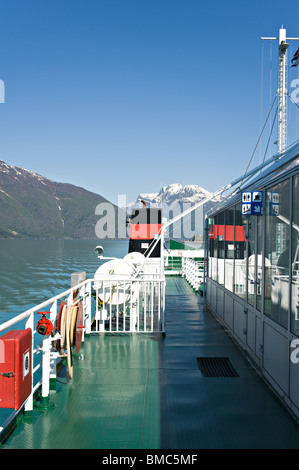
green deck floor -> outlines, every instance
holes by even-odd
[[[32,415],[21,419],[17,428],[2,447],[10,449],[66,449],[218,449],[299,448],[299,426],[280,401],[272,392],[210,312],[204,307],[201,296],[193,294],[186,281],[180,278],[167,278],[166,319],[166,335],[112,335],[102,336],[92,335],[87,338],[79,356],[75,356],[73,381],[69,382],[63,369],[57,381],[57,393],[51,393],[51,401],[55,408],[45,411],[35,409]],[[240,377],[213,378],[203,377],[197,365],[196,356],[228,356]]]

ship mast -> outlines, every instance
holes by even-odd
[[[299,38],[286,38],[286,30],[282,26],[279,31],[279,37],[261,37],[262,40],[279,40],[279,54],[278,83],[278,89],[277,93],[278,97],[278,153],[283,153],[285,150],[287,145],[286,132],[287,128],[286,123],[286,79],[287,51],[289,44],[285,41],[290,40],[299,40]]]

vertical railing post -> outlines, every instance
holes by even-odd
[[[53,387],[55,390],[56,386],[56,375],[57,377],[56,370],[56,364],[57,358],[55,357],[51,357],[51,353],[50,355],[50,370],[49,374],[50,386],[51,389],[51,382],[53,382]],[[55,321],[57,317],[57,298],[52,305],[50,310],[51,314],[50,315],[50,319],[54,326]],[[51,348],[52,344],[51,337],[49,339],[49,348]]]
[[[162,280],[161,283],[163,300],[162,303],[162,332],[165,332],[165,280]]]
[[[43,353],[42,362],[42,398],[46,400],[49,396],[50,390],[50,345],[51,338],[49,338],[49,336],[44,337],[44,338],[42,342],[42,355]]]
[[[51,358],[52,338],[50,334],[44,337],[42,344],[42,355],[43,353],[42,360],[42,399],[46,401],[49,397],[50,391],[50,378],[56,379],[56,358]],[[56,319],[57,313],[57,299],[55,299],[50,309],[50,318],[53,323]],[[72,291],[69,295],[68,302],[71,303],[72,301]]]
[[[137,282],[137,294],[134,288],[134,295],[131,295],[131,302],[130,321],[130,332],[135,332],[136,329],[135,324],[136,326],[137,316],[137,312],[139,308],[139,291],[140,285],[138,281]],[[133,287],[132,280],[131,282],[131,293]]]
[[[86,297],[85,293],[86,289],[86,285],[84,282],[84,284],[80,286],[79,291],[79,298],[80,296],[82,298],[81,303],[82,301],[83,311],[83,325],[85,325],[85,309]],[[82,330],[82,342],[84,342],[84,337],[85,331],[84,327]]]
[[[86,328],[83,337],[87,334],[89,335],[91,332],[91,323],[92,319],[91,317],[92,313],[91,308],[91,279],[85,286],[85,291],[86,295],[83,306],[85,304],[84,315],[85,324]]]
[[[32,411],[33,409],[33,359],[34,341],[34,337],[33,333],[34,329],[34,314],[32,311],[26,322],[25,326],[26,328],[30,328],[32,332],[31,356],[31,363],[30,365],[32,373],[31,382],[31,391],[30,395],[27,400],[25,406],[25,411]]]

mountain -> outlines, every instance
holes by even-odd
[[[167,186],[162,187],[159,193],[148,193],[150,194],[143,193],[139,195],[135,204],[143,200],[149,205],[153,207],[158,207],[162,204],[172,205],[175,204],[191,204],[193,205],[199,202],[213,194],[199,186],[195,185],[190,185],[184,186],[181,184],[175,183],[177,184],[171,184]]]
[[[0,238],[55,238],[96,239],[95,228],[100,216],[95,215],[95,209],[99,203],[110,203],[117,213],[118,208],[101,196],[71,184],[55,182],[29,170],[12,166],[0,160]]]
[[[128,211],[142,206],[142,201],[144,201],[147,207],[161,207],[163,216],[169,220],[181,213],[185,210],[211,196],[213,194],[198,185],[190,185],[184,186],[178,183],[174,183],[167,186],[162,187],[160,191],[155,193],[140,193],[135,202],[128,205]],[[207,212],[221,202],[221,197],[219,196],[204,204],[204,206],[198,209],[190,216],[185,217],[181,223],[170,229],[169,236],[175,238],[189,239],[198,235],[203,235],[203,227],[204,217]]]

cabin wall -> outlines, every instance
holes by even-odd
[[[295,414],[299,417],[299,170],[298,166],[288,172],[282,172],[277,179],[257,189],[263,192],[264,203],[262,215],[243,216],[241,209],[241,193],[238,201],[215,214],[209,219],[209,244],[208,273],[206,295],[207,304],[210,309],[233,336],[240,346],[251,358],[264,376]]]

